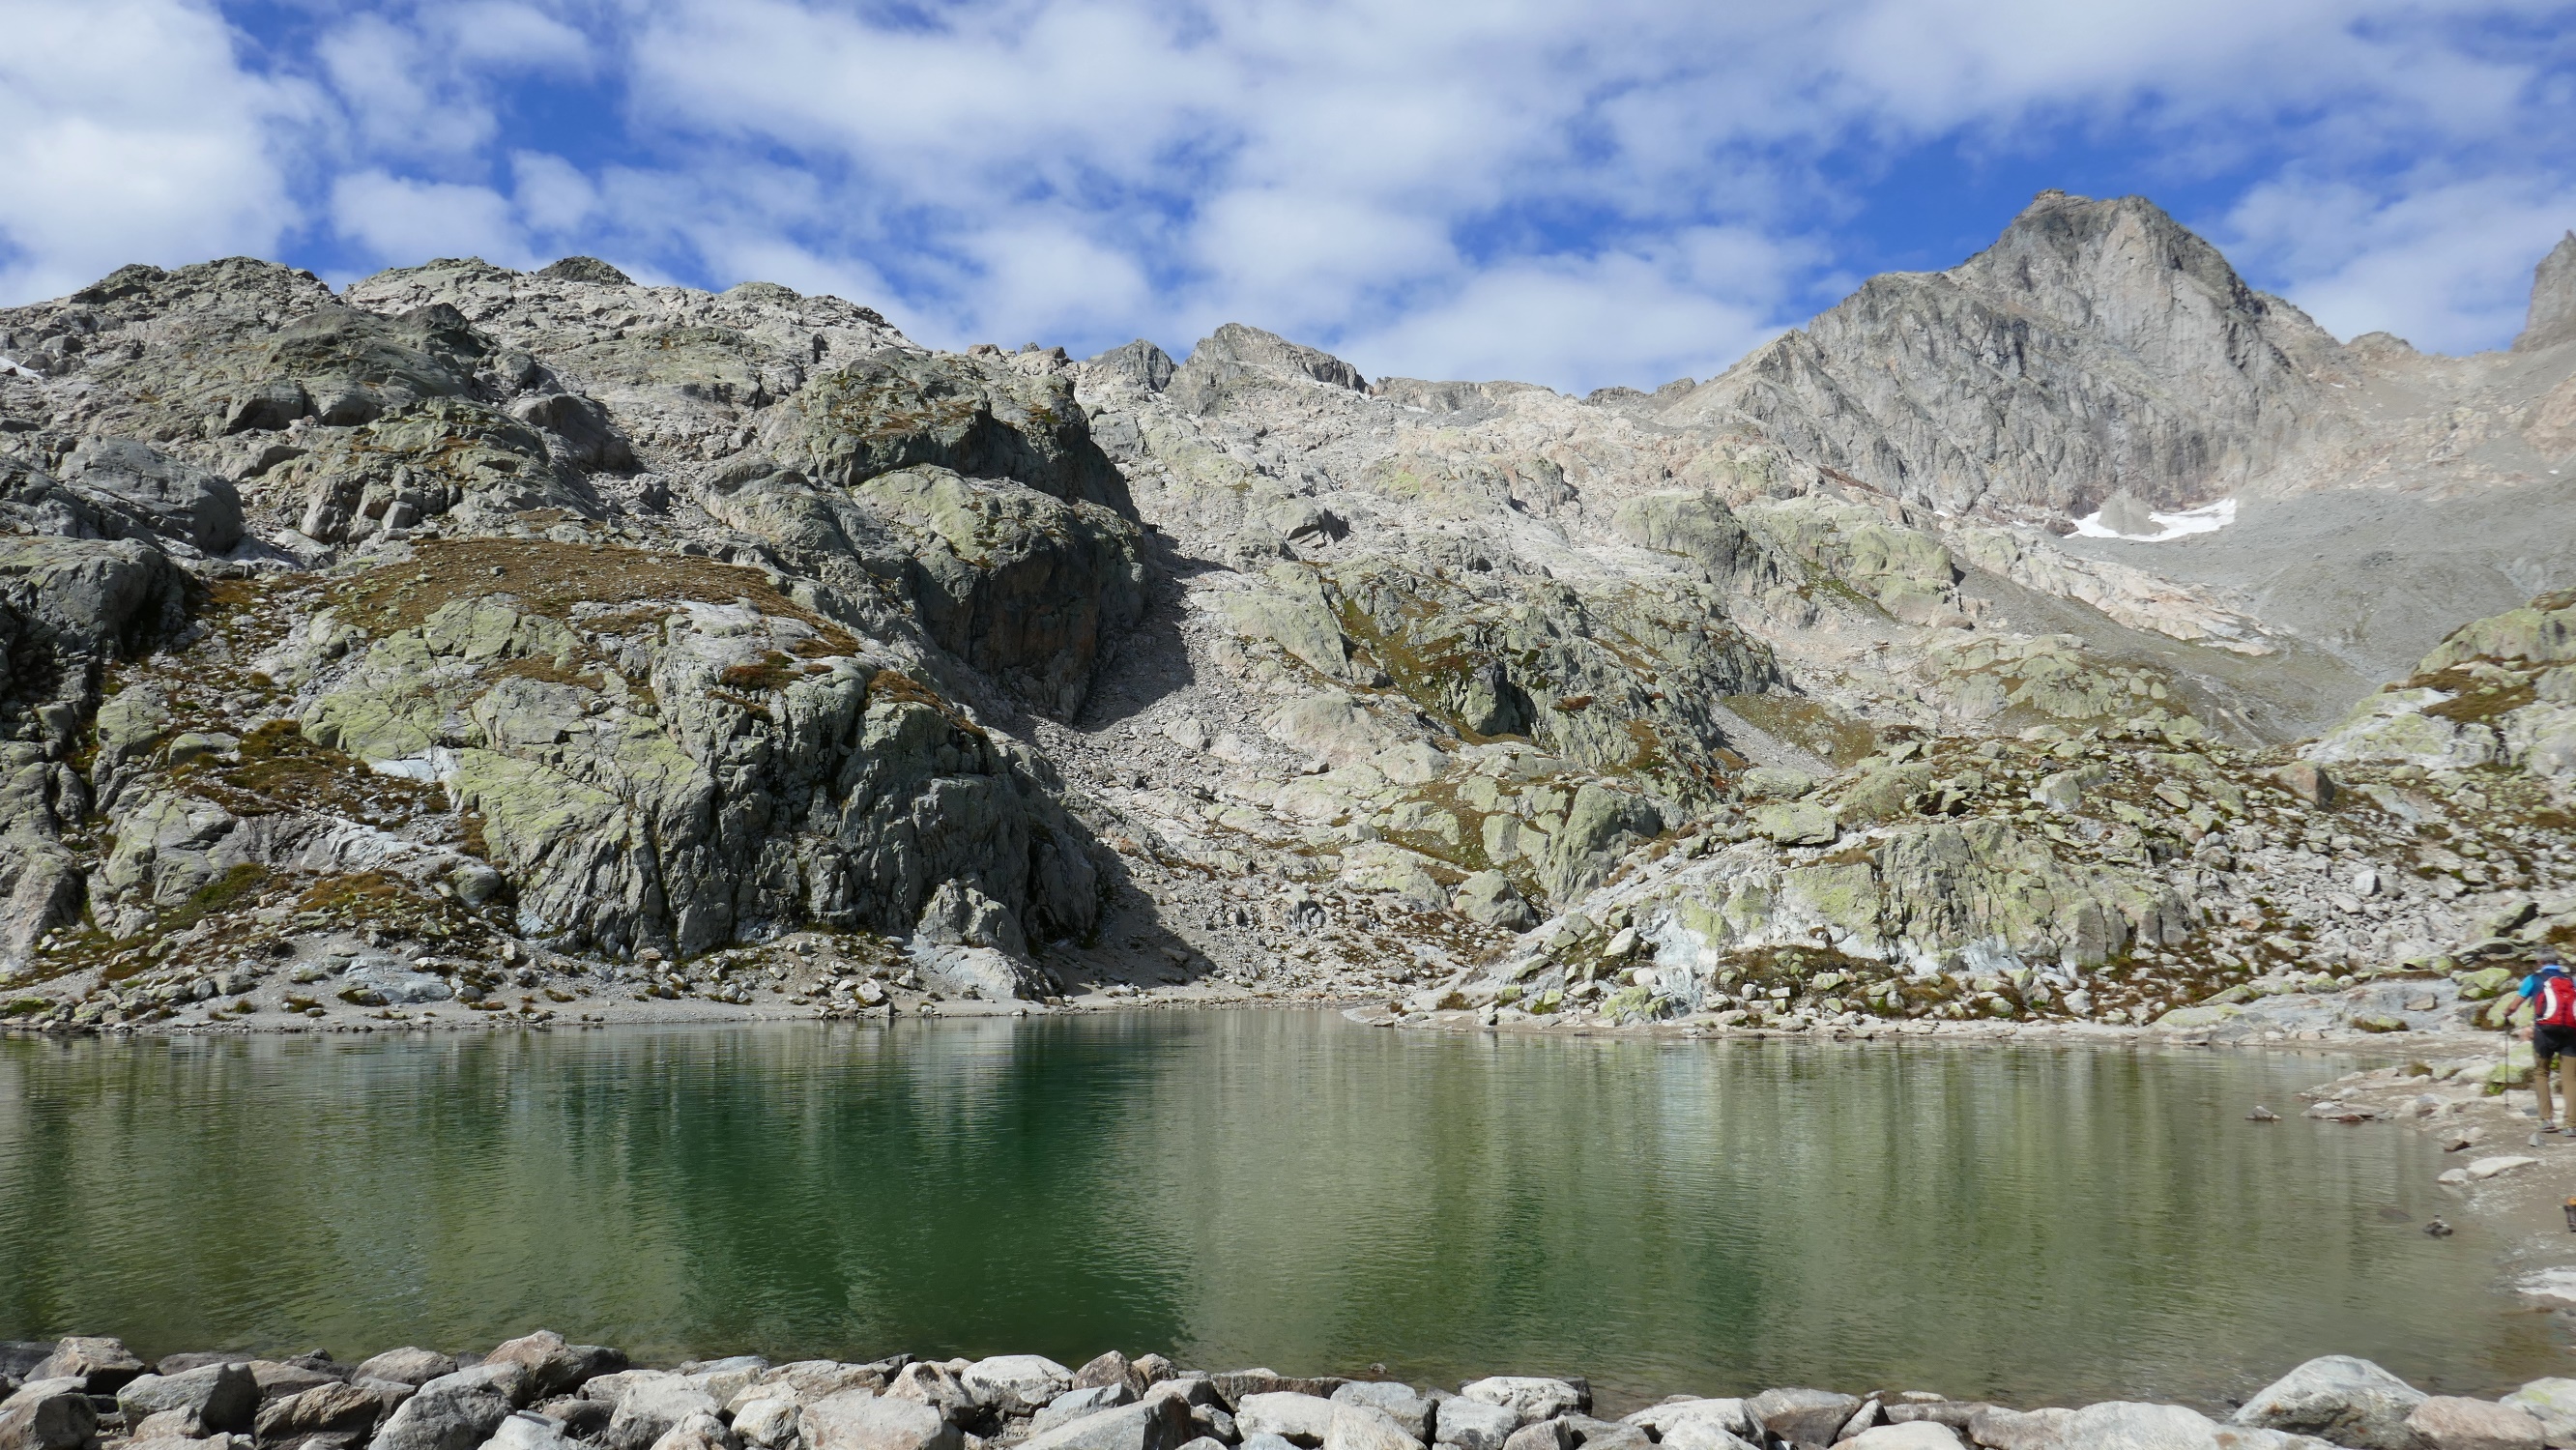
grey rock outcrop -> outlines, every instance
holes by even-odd
[[[1077,1418],[1030,1437],[1026,1444],[1036,1450],[1178,1450],[1197,1436],[1187,1404],[1176,1397],[1150,1396],[1138,1403],[1107,1409]]]
[[[1201,341],[1160,390],[1180,406],[1204,414],[1242,391],[1276,387],[1283,376],[1327,387],[1356,391],[1364,389],[1366,382],[1356,368],[1336,357],[1254,328],[1229,322]]]
[[[353,1374],[353,1380],[374,1380],[418,1387],[456,1371],[455,1357],[437,1351],[416,1347],[403,1347],[382,1352],[360,1363]]]
[[[0,1446],[10,1450],[82,1450],[94,1441],[98,1414],[89,1397],[75,1386],[61,1386],[31,1395],[21,1390],[0,1413]]]
[[[918,1400],[879,1397],[860,1390],[831,1395],[805,1408],[804,1419],[805,1444],[812,1450],[954,1450],[961,1443],[958,1429],[936,1409]]]
[[[2348,1356],[2325,1356],[2305,1363],[2247,1399],[2233,1417],[2237,1424],[2315,1436],[2333,1443],[2368,1450],[2416,1450],[2418,1440],[2407,1419],[2429,1398],[2376,1364]]]
[[[2335,343],[2292,305],[2250,290],[2214,249],[2140,197],[2098,201],[2046,192],[1989,249],[1946,273],[1882,275],[1825,315],[1759,350],[1659,415],[1667,423],[1748,425],[1794,453],[1891,495],[1950,511],[2074,513],[2122,488],[2158,506],[2194,504],[2226,491],[2284,454],[2315,407],[2308,374]]]
[[[450,1374],[428,1381],[386,1419],[371,1441],[372,1450],[477,1450],[514,1409],[510,1399],[479,1379]]]
[[[117,1406],[133,1424],[148,1416],[168,1411],[182,1411],[203,1431],[248,1430],[261,1399],[259,1387],[246,1363],[208,1365],[171,1375],[147,1374],[134,1378],[117,1391]]]
[[[759,282],[717,293],[640,285],[595,258],[524,272],[451,258],[331,288],[249,259],[122,271],[68,298],[0,311],[0,522],[0,961],[11,1019],[61,1031],[166,1021],[633,1013],[778,1006],[834,1015],[1168,987],[1302,999],[1415,991],[1423,1012],[1884,1031],[1936,1019],[2092,1017],[2230,1033],[2280,975],[2456,953],[2508,903],[2570,886],[2554,852],[2524,844],[2576,767],[2576,675],[2540,602],[2336,724],[2371,681],[2559,579],[2547,478],[2576,445],[2576,353],[2548,344],[2571,251],[2544,264],[2522,352],[2431,360],[2386,337],[2336,344],[2146,202],[2044,195],[1981,254],[1943,273],[1885,277],[1715,380],[1573,398],[1525,382],[1364,378],[1329,353],[1230,323],[1179,364],[1144,341],[1077,363],[1052,348],[921,349],[864,306]],[[2350,781],[2334,812],[2279,797],[2276,748],[2323,731],[2312,753]],[[285,923],[295,966],[243,966],[252,912]]]
[[[118,1339],[110,1337],[67,1336],[57,1341],[51,1354],[27,1373],[28,1382],[69,1378],[79,1380],[88,1394],[111,1395],[128,1382],[151,1370]]]
[[[1825,1445],[1833,1443],[1842,1427],[1862,1405],[1857,1397],[1830,1391],[1802,1388],[1768,1389],[1744,1402],[1747,1413],[1766,1433],[1798,1445]]]
[[[2535,350],[2576,339],[2576,231],[2569,232],[2536,267],[2526,324],[2512,345],[2515,351]]]

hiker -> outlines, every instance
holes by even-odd
[[[2564,966],[2553,960],[2544,962],[2522,983],[2521,994],[2533,1003],[2534,1022],[2519,1035],[2533,1043],[2535,1056],[2534,1081],[2541,1133],[2561,1132],[2553,1111],[2550,1078],[2553,1066],[2563,1073],[2561,1085],[2572,1120],[2565,1131],[2576,1135],[2576,980],[2572,980]]]

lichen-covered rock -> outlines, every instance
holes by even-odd
[[[2394,689],[2359,702],[2343,721],[2300,752],[2305,759],[2321,762],[2366,761],[2395,762],[2436,769],[2471,769],[2491,762],[2498,756],[2498,743],[2491,729],[2427,713],[2428,708],[2455,698],[2435,688]]]
[[[1471,921],[1509,931],[1523,931],[1537,923],[1537,913],[1513,887],[1507,877],[1499,871],[1487,870],[1472,874],[1459,884],[1452,896],[1452,907]]]
[[[1722,621],[1723,603],[1707,585],[1685,584],[1593,594],[1562,586],[1484,588],[1422,572],[1395,558],[1366,555],[1330,569],[1283,563],[1266,571],[1264,589],[1226,596],[1223,606],[1236,629],[1270,642],[1329,680],[1398,691],[1424,713],[1465,739],[1522,738],[1588,768],[1638,777],[1679,795],[1704,796],[1720,773],[1719,754],[1731,737],[1714,707],[1724,695],[1756,692],[1777,677],[1767,651]]]
[[[458,512],[466,524],[505,525],[519,515],[596,518],[604,508],[586,481],[552,457],[540,432],[498,410],[467,400],[438,398],[346,430],[313,435],[308,453],[272,468],[262,481],[262,491],[301,498],[298,533],[324,543],[354,543],[379,531],[398,530]]]
[[[1945,545],[1933,535],[1890,521],[1881,510],[1811,497],[1749,506],[1741,516],[1790,556],[1804,561],[1822,576],[1856,591],[1889,615],[1908,623],[1967,622],[1958,607],[1956,584],[1960,572]]]
[[[1128,507],[1124,481],[1092,439],[1068,378],[1056,371],[1033,373],[971,357],[926,357],[888,351],[818,377],[770,413],[762,428],[763,447],[780,462],[829,485],[852,490],[883,474],[925,466],[973,477],[1017,482],[1060,500],[1086,502],[1116,510]]]

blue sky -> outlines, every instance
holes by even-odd
[[[338,281],[443,254],[528,266],[586,251],[651,281],[715,287],[758,278],[865,301],[929,344],[1056,342],[1084,354],[1142,334],[1178,354],[1220,321],[1241,320],[1335,349],[1372,374],[1522,378],[1572,390],[1708,375],[1880,269],[1947,267],[1988,241],[2039,188],[2149,196],[2220,244],[2255,284],[2291,297],[2341,336],[2385,328],[2440,352],[2502,346],[2520,323],[2531,266],[2576,220],[2576,4],[2483,0],[1830,0],[1804,5],[1402,3],[1398,0],[515,0],[327,5],[296,0],[0,0],[0,303],[59,295],[123,263],[257,253]]]

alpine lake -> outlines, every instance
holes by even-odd
[[[1112,1347],[1210,1369],[1388,1375],[1439,1385],[1490,1373],[1588,1374],[1605,1408],[1778,1385],[1918,1389],[2027,1406],[2128,1397],[2220,1406],[2317,1353],[2358,1354],[2436,1392],[2489,1395],[2564,1365],[2568,1332],[2503,1287],[2540,1225],[2463,1219],[2426,1134],[2301,1120],[2295,1092],[2353,1065],[2335,1054],[2020,1044],[1663,1040],[1407,1033],[1358,1027],[1328,1012],[1155,1012],[1103,1015],[505,1033],[0,1040],[0,1339],[115,1333],[147,1355],[205,1348],[362,1355],[404,1343],[475,1349],[540,1326],[659,1361],[744,1352],[782,1358],[1039,1352],[1072,1365]],[[2421,1231],[2438,1214],[2460,1220],[2451,1238]],[[2286,1121],[2247,1122],[2259,1101]]]

